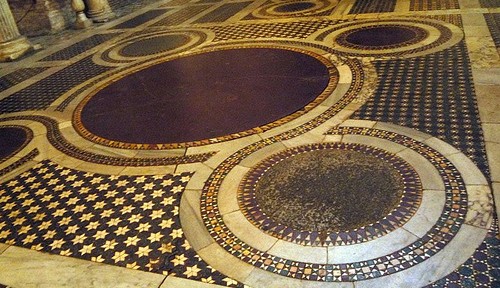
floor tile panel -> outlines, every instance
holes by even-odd
[[[108,1],[118,18],[80,32],[70,30],[33,40],[45,47],[14,63],[0,63],[0,287],[413,287],[495,287],[500,285],[498,222],[494,198],[499,198],[498,117],[498,1],[426,0],[363,1],[353,0],[237,0]],[[197,57],[205,60],[191,65],[182,62]],[[283,53],[310,60],[296,62]],[[314,74],[316,62],[326,73]],[[392,190],[391,197],[379,196]]]

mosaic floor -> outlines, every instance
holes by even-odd
[[[154,2],[114,20],[59,41],[15,63],[0,63],[0,287],[468,287],[500,287],[500,243],[496,203],[500,202],[500,29],[500,2],[476,0],[403,1],[355,0],[234,0],[173,0]]]

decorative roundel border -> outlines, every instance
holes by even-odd
[[[113,63],[113,64],[120,63],[127,63],[132,61],[143,60],[150,58],[155,58],[159,56],[165,57],[171,55],[181,53],[197,47],[213,38],[213,34],[202,30],[189,30],[186,29],[182,30],[156,31],[145,33],[135,33],[107,48],[99,52],[94,55],[94,60],[98,62]],[[186,42],[179,46],[173,49],[169,49],[159,50],[151,54],[145,55],[137,54],[139,55],[125,55],[121,52],[126,48],[151,39],[164,37],[169,35],[184,37],[186,38]]]
[[[421,27],[406,25],[382,24],[384,25],[370,25],[348,30],[342,33],[335,38],[336,43],[344,47],[347,47],[354,50],[385,50],[402,48],[408,46],[424,41],[425,39],[429,37],[429,32]],[[393,27],[406,29],[410,30],[416,34],[414,38],[403,42],[391,45],[377,46],[371,46],[369,45],[365,46],[349,42],[347,39],[351,34],[361,31],[365,29],[376,28],[393,28]]]
[[[464,235],[473,231],[471,226],[462,228],[466,218],[468,207],[468,192],[461,174],[466,171],[459,171],[453,163],[436,149],[411,137],[396,133],[378,129],[359,127],[342,127],[328,132],[335,135],[356,135],[376,138],[392,142],[416,153],[425,159],[438,173],[444,186],[444,206],[438,219],[424,235],[411,243],[386,255],[359,261],[330,264],[298,261],[275,255],[256,248],[243,241],[230,230],[222,216],[218,200],[219,193],[222,183],[231,171],[250,155],[273,143],[277,143],[278,139],[269,138],[250,145],[238,151],[224,160],[220,165],[215,168],[203,187],[200,202],[201,218],[214,242],[228,253],[242,262],[281,276],[305,280],[333,282],[348,282],[371,279],[403,271],[427,260],[439,253],[460,233],[459,240],[454,241],[452,246],[456,247],[457,242],[469,246],[478,245],[483,238],[472,240],[472,235]],[[433,273],[431,277],[438,277],[445,276]],[[442,256],[435,256],[447,262]],[[224,256],[218,254],[219,259]]]
[[[381,149],[360,144],[334,142],[312,144],[291,148],[273,155],[263,160],[252,168],[243,178],[238,189],[238,201],[241,211],[249,221],[262,231],[274,237],[302,245],[319,246],[348,245],[366,242],[387,234],[403,225],[414,215],[421,203],[423,191],[419,176],[409,163],[398,156],[387,152]],[[274,221],[262,212],[256,200],[255,193],[256,185],[265,172],[271,167],[284,160],[298,154],[327,149],[332,150],[345,150],[354,151],[373,156],[391,165],[400,175],[404,183],[403,194],[398,205],[388,215],[376,222],[351,231],[342,231],[332,232],[326,235],[322,235],[321,231],[300,231]]]
[[[456,44],[463,39],[464,35],[462,30],[453,24],[437,20],[424,18],[398,18],[394,19],[358,20],[349,23],[341,24],[316,32],[313,37],[317,41],[327,42],[332,44],[332,49],[341,54],[350,56],[373,57],[381,58],[390,57],[400,57],[405,58],[421,56],[443,50]],[[384,46],[376,49],[372,46],[368,46],[354,45],[345,41],[345,37],[351,33],[364,29],[378,27],[391,27],[403,27],[426,31],[426,37],[418,37],[417,41],[409,41],[396,45]]]
[[[95,143],[110,147],[124,149],[151,150],[173,149],[191,147],[204,145],[222,142],[263,132],[282,125],[291,121],[305,114],[322,103],[326,99],[330,96],[335,89],[339,80],[339,73],[333,61],[315,52],[308,50],[304,50],[308,47],[299,47],[295,45],[259,44],[260,45],[248,44],[243,45],[225,45],[202,48],[192,52],[188,52],[173,56],[162,57],[153,61],[146,61],[143,65],[133,66],[132,68],[116,74],[111,75],[108,79],[90,93],[77,105],[73,114],[72,122],[73,126],[77,133],[85,139]],[[196,141],[173,143],[161,143],[153,144],[131,143],[115,141],[100,137],[87,130],[83,124],[81,118],[81,114],[84,107],[93,96],[102,89],[111,83],[117,81],[126,76],[160,63],[180,58],[209,52],[236,49],[246,49],[249,48],[268,48],[288,50],[306,54],[316,59],[325,65],[329,71],[330,79],[325,90],[312,101],[301,109],[289,115],[270,123],[247,130],[219,137]]]
[[[274,1],[257,9],[252,12],[252,16],[259,18],[264,18],[268,19],[273,18],[282,18],[297,17],[314,16],[328,11],[335,8],[339,1],[335,0],[295,0],[291,1]],[[284,12],[278,11],[279,8],[289,5],[295,4],[296,3],[307,3],[313,4],[311,8],[298,11],[288,12]]]
[[[30,129],[26,127],[18,125],[0,125],[0,129],[5,128],[13,128],[23,130],[26,136],[26,138],[22,144],[16,149],[4,158],[0,158],[0,163],[2,163],[6,161],[18,153],[28,145],[33,139],[33,131]]]

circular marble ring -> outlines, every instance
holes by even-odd
[[[417,172],[402,158],[381,149],[358,144],[334,142],[330,143],[311,144],[292,148],[277,153],[263,160],[249,171],[244,177],[239,186],[238,199],[240,209],[247,219],[261,230],[274,237],[302,245],[320,246],[347,245],[373,240],[403,226],[414,214],[420,205],[423,190]],[[301,168],[297,168],[299,175],[289,175],[295,156],[305,156],[315,152],[323,152],[321,159],[314,159],[314,164],[328,161],[328,153],[343,153],[329,157],[333,160],[326,164],[331,166],[330,171],[320,172],[329,168],[319,166],[305,171]],[[274,180],[282,183],[269,183],[275,188],[259,187],[262,177],[277,168],[274,167],[291,158],[282,169],[287,170],[276,172],[288,180],[276,180],[277,175],[273,175]],[[285,199],[280,199],[275,191],[285,189],[281,184],[295,180],[300,177],[308,177],[306,187],[301,188],[296,196],[291,196],[296,187],[288,187],[290,191],[283,192]],[[266,206],[276,206],[263,211],[261,205],[263,196],[255,195],[263,189],[266,197],[273,192],[271,202]],[[356,224],[363,219],[371,221],[364,225],[348,230],[337,230],[327,227],[346,226]],[[334,164],[336,159],[347,153],[352,153],[346,157],[357,157],[355,162]],[[366,200],[370,199],[371,204],[360,206],[358,202],[364,194]],[[329,187],[316,187],[316,181],[330,183]],[[392,204],[385,202],[401,193],[397,202]],[[310,229],[297,229],[288,224],[288,221]],[[352,174],[362,170],[361,174],[348,176],[346,169],[353,168]],[[339,195],[335,196],[336,187],[344,187],[350,191],[339,191]],[[380,175],[374,176],[377,166],[383,166]],[[349,203],[340,203],[350,195],[354,196]],[[400,179],[394,179],[389,170],[394,170]],[[312,191],[307,195],[313,198],[307,201],[304,189]],[[305,201],[305,203],[293,203],[289,198]],[[357,187],[363,182],[367,183],[363,190]],[[327,194],[322,197],[318,192],[324,189]],[[377,180],[383,188],[374,187]],[[386,215],[380,215],[382,210],[390,212]],[[356,207],[364,208],[356,214]],[[379,191],[388,195],[375,195]],[[354,189],[360,194],[351,195]],[[291,205],[280,208],[285,202]],[[304,208],[306,202],[308,207],[315,206],[310,208]],[[271,213],[282,215],[270,216]],[[274,219],[279,216],[280,222]],[[381,209],[387,204],[387,209]],[[320,218],[315,221],[312,217]],[[307,172],[308,176],[302,176]]]
[[[309,0],[295,0],[293,1],[280,1],[272,2],[257,9],[252,12],[252,16],[259,18],[286,18],[290,17],[311,16],[317,15],[330,10],[336,7],[339,1],[333,0],[319,0],[315,1]]]
[[[240,232],[232,231],[246,218],[237,217],[236,212],[228,213],[232,206],[219,198],[227,179],[235,179],[230,173],[237,171],[247,171],[241,163],[256,152],[270,145],[280,145],[271,138],[249,145],[229,157],[218,166],[209,177],[202,191],[201,200],[201,217],[211,237],[227,256],[223,256],[213,245],[203,250],[202,257],[217,269],[225,269],[216,263],[211,263],[210,255],[218,255],[216,259],[227,259],[224,257],[236,257],[242,264],[241,269],[245,269],[243,263],[251,265],[273,273],[277,276],[306,280],[336,282],[347,282],[374,279],[395,274],[411,275],[414,271],[437,265],[452,267],[459,264],[464,255],[446,256],[458,249],[472,253],[475,248],[483,239],[491,222],[477,224],[476,219],[491,215],[491,211],[469,211],[471,201],[488,201],[489,190],[484,177],[474,166],[464,167],[460,162],[452,161],[447,156],[459,153],[456,149],[450,155],[448,146],[429,136],[429,144],[411,137],[411,132],[402,134],[384,130],[362,127],[342,127],[329,131],[333,135],[342,135],[342,142],[355,141],[360,138],[389,148],[393,142],[401,152],[397,154],[413,165],[421,165],[423,170],[418,172],[423,174],[422,185],[428,189],[427,195],[432,198],[436,191],[443,202],[443,207],[426,208],[438,212],[433,221],[424,231],[419,231],[418,225],[405,225],[406,229],[416,229],[413,235],[402,228],[379,239],[383,240],[396,232],[396,238],[406,233],[406,240],[402,243],[389,247],[395,250],[370,258],[350,253],[351,258],[343,258],[336,246],[331,250],[317,247],[289,249],[279,249],[279,241],[266,249],[261,239],[252,244],[243,241]],[[302,254],[314,251],[332,256],[318,257],[318,261],[296,261],[289,251]],[[436,273],[424,274],[423,281],[435,281],[450,272],[445,269],[437,269]],[[437,186],[426,184],[429,179],[436,181],[436,177],[425,172],[429,169],[438,175],[439,182]],[[479,180],[461,177],[466,169],[469,174],[483,176]],[[426,211],[414,217],[418,223],[424,220]],[[397,281],[401,276],[384,277],[384,280]],[[371,247],[372,241],[352,246]],[[223,271],[238,279],[238,275],[231,275],[231,271]],[[254,235],[258,240],[264,236]],[[378,238],[373,244],[380,243]],[[248,234],[257,232],[248,230]],[[425,261],[426,265],[417,265]],[[470,186],[476,184],[481,187]],[[227,201],[227,195],[223,197]]]
[[[152,58],[163,57],[183,52],[194,48],[207,41],[210,35],[204,31],[200,30],[184,30],[157,31],[146,33],[141,32],[133,34],[98,53],[94,57],[95,61],[109,63],[121,63]]]
[[[383,58],[392,57],[406,58],[420,56],[439,51],[450,47],[456,44],[463,39],[463,31],[458,27],[450,23],[431,19],[419,18],[399,18],[395,19],[361,20],[335,25],[332,27],[316,32],[314,36],[316,40],[332,43],[332,48],[341,54],[355,56]]]

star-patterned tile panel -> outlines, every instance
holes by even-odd
[[[202,260],[190,246],[185,237],[178,217],[180,198],[193,173],[168,174],[156,176],[115,176],[82,172],[64,167],[46,160],[11,180],[0,185],[0,202],[2,207],[0,215],[0,242],[46,252],[152,272],[198,280],[202,282],[224,284],[239,284],[213,269]]]

